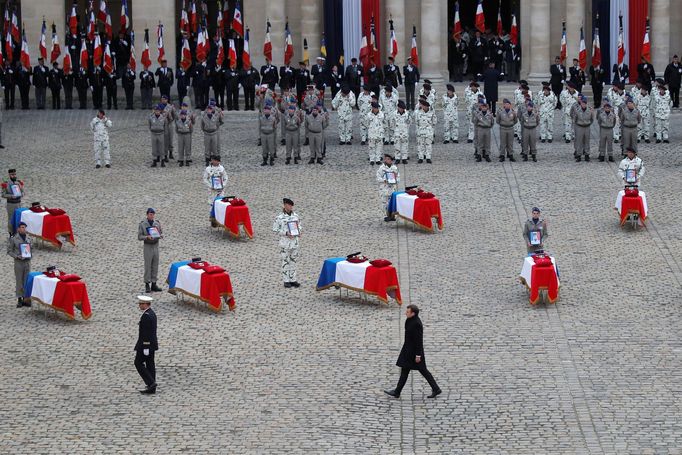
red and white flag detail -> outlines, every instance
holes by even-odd
[[[234,69],[237,65],[237,54],[236,50],[235,41],[234,39],[229,39],[229,45],[228,56],[230,64],[230,68]]]
[[[30,70],[31,66],[30,57],[30,53],[25,31],[25,29],[22,34],[22,43],[20,56],[20,60],[23,66],[26,70]]]
[[[224,47],[221,38],[217,38],[217,48],[216,65],[221,68],[223,64],[225,59]]]
[[[287,20],[285,27],[285,40],[284,61],[285,65],[289,65],[294,54],[294,49],[288,22]]]
[[[398,53],[398,44],[394,28],[393,19],[389,20],[390,28],[389,54],[394,58]]]
[[[128,14],[128,9],[127,0],[122,0],[121,7],[120,27],[120,31],[125,34],[130,26],[130,22]]]
[[[584,36],[583,27],[581,27],[580,30],[579,59],[578,57],[580,68],[584,71],[587,66],[587,54]]]
[[[234,11],[232,22],[232,29],[240,36],[244,36],[244,32],[242,16],[239,1],[237,1]]]
[[[102,62],[103,50],[103,46],[102,46],[100,34],[98,32],[95,36],[93,47],[93,66],[97,67],[101,66]]]
[[[566,29],[565,22],[566,21],[562,22],[562,35],[560,47],[560,59],[562,63],[566,60],[567,54],[567,48]]]
[[[81,41],[80,62],[80,67],[86,70],[88,69],[89,64],[88,59],[89,61],[89,55],[86,43],[86,39]]]
[[[206,61],[208,54],[208,43],[201,24],[198,24],[197,35],[196,56],[197,62],[202,63]]]
[[[412,64],[416,66],[419,66],[419,61],[417,45],[417,41],[416,26],[413,26],[413,30],[411,46],[411,51],[410,56],[412,60]]]
[[[272,46],[270,33],[271,25],[268,18],[266,22],[266,30],[264,43],[263,48],[263,54],[268,61],[272,62]]]
[[[104,60],[103,67],[104,71],[108,74],[112,73],[114,69],[112,57],[110,50],[109,42],[107,42],[104,47]]]
[[[601,53],[599,33],[599,28],[595,26],[593,34],[592,53],[592,66],[596,67],[597,66],[601,65]],[[599,17],[597,14],[597,18],[596,22],[598,23]]]
[[[510,40],[513,45],[518,45],[518,29],[515,15],[512,15],[512,22],[510,34]]]
[[[43,20],[41,30],[40,40],[39,45],[40,57],[44,59],[48,58],[47,57],[46,38],[46,24],[45,20]]]
[[[15,11],[12,12],[11,27],[11,34],[14,39],[14,41],[18,43],[23,40],[21,32],[18,26],[18,19]]]
[[[459,2],[455,2],[455,11],[454,18],[453,31],[452,35],[454,40],[459,40],[461,36],[462,31],[462,27],[460,19],[459,6]]]
[[[136,70],[136,63],[135,48],[134,43],[135,45],[135,34],[133,30],[131,30],[131,43],[129,63],[131,69],[134,73]]]
[[[250,31],[247,27],[244,37],[244,42],[242,56],[242,64],[244,68],[249,68],[251,65],[250,55],[249,42],[249,31]]]
[[[486,32],[485,31],[485,16],[484,16],[482,0],[478,0],[475,18],[475,25],[476,29],[482,33]]]
[[[217,5],[218,9],[217,22],[216,21],[217,28],[216,33],[217,31],[217,35],[221,40],[224,36],[224,29],[225,27],[223,14],[221,5],[220,0],[218,0]]]
[[[497,26],[496,31],[498,36],[502,36],[503,32],[503,27],[501,15],[501,11],[502,10],[498,9]]]
[[[100,0],[99,6],[99,10],[97,14],[97,18],[102,22],[106,22],[107,10],[106,0]]]
[[[72,35],[76,35],[78,30],[78,18],[76,8],[76,4],[75,1],[72,7],[69,19],[69,28],[70,32]]]
[[[61,55],[61,51],[59,43],[55,24],[52,24],[51,48],[50,63],[55,63]]]
[[[144,45],[143,50],[141,57],[141,63],[146,70],[151,64],[149,44],[149,30],[145,29],[144,41]]]
[[[63,71],[65,75],[67,75],[71,74],[72,70],[72,65],[71,56],[67,49],[66,53],[65,51],[63,57]]]
[[[180,64],[183,70],[187,71],[191,67],[192,63],[192,57],[191,52],[187,38],[183,36],[183,42],[181,54],[181,60]]]
[[[157,61],[160,65],[165,58],[164,42],[163,35],[163,26],[159,21],[159,25],[157,27],[157,44],[158,56]]]
[[[650,27],[649,19],[647,16],[646,23],[646,27],[641,52],[641,58],[645,60],[647,63],[651,63],[651,48],[649,35]]]
[[[189,20],[192,33],[197,33],[198,28],[198,24],[196,8],[196,3],[194,0],[191,2],[191,6],[189,16]]]

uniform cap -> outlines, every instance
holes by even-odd
[[[347,83],[343,83],[341,86],[341,92],[344,94],[348,94],[350,92],[350,88]]]
[[[399,109],[400,108],[406,109],[406,105],[404,101],[403,100],[399,100],[397,105]]]
[[[263,108],[264,112],[265,110],[269,111],[271,110],[271,106],[270,104],[266,104]]]
[[[424,84],[428,84],[430,85],[433,83],[428,79],[424,79]]]
[[[533,106],[534,108],[534,103],[531,101],[530,100],[527,104],[527,106],[532,108]]]
[[[430,106],[429,102],[423,99],[419,99],[421,100],[419,101],[421,105],[428,107],[430,107]]]
[[[155,209],[150,207],[151,208],[148,208],[146,212],[147,214],[151,213],[155,213]]]
[[[154,110],[163,110],[163,106],[160,104],[158,104],[154,106]]]
[[[608,108],[612,107],[610,103],[609,102],[605,102],[604,105],[604,107],[610,107]]]
[[[221,156],[219,155],[212,155],[210,158],[210,160],[221,161]]]
[[[287,198],[283,198],[283,203],[285,204],[292,205],[293,207],[294,203],[291,199]]]
[[[449,91],[453,91],[455,90],[453,85],[452,84],[448,84],[447,83],[446,88]]]
[[[183,109],[183,110],[180,111],[180,115],[187,115],[187,111]]]
[[[317,59],[318,60],[326,61],[326,58],[322,56],[318,56]]]
[[[486,99],[479,99],[479,105],[483,105],[487,106],[487,104],[485,100]]]
[[[541,212],[541,210],[536,206],[532,208],[532,212]]]
[[[162,99],[164,99],[168,100],[168,96],[164,94],[165,95],[161,95],[160,99],[164,100]]]
[[[152,304],[150,303],[154,300],[152,297],[143,295],[138,295],[137,298],[138,302],[136,303],[141,304],[139,303]]]
[[[572,82],[570,81],[566,83],[567,86],[571,88],[576,88],[575,84]]]
[[[543,81],[542,84],[543,88],[545,87],[549,87],[550,85],[550,83],[545,81]]]
[[[32,202],[31,205],[33,207],[35,207],[40,206],[40,202]]]
[[[625,148],[626,153],[627,152],[631,152],[635,154],[637,154],[637,152],[633,147],[629,146]]]
[[[291,110],[295,110],[296,108],[296,106],[292,104],[288,106],[288,109]]]
[[[580,99],[581,102],[587,102],[587,97],[584,95],[580,95],[579,99]]]
[[[389,153],[384,153],[384,157],[391,158],[389,159],[394,160],[394,157]]]
[[[377,99],[377,101],[379,97],[377,97],[379,96],[373,93],[371,96],[372,99]]]
[[[508,98],[504,98],[503,101],[503,103],[507,103],[511,104],[511,102]]]
[[[215,99],[210,99],[209,101],[209,105],[211,106],[215,106],[216,104],[216,103]]]
[[[372,108],[376,108],[377,110],[379,108],[379,104],[376,102],[372,102],[371,105]]]
[[[16,169],[10,169],[9,168],[8,173],[16,173]]]
[[[20,227],[23,226],[27,226],[27,225],[26,223],[22,221],[23,222],[20,222],[18,226]]]
[[[523,80],[523,79],[519,81],[519,84],[524,85],[528,85],[528,84],[527,80]]]
[[[390,92],[394,91],[393,90],[393,87],[391,85],[387,85],[385,88],[385,91]]]
[[[304,61],[299,61],[299,65],[306,65],[306,62]]]
[[[431,85],[429,83],[425,83],[423,86],[424,90],[431,90]]]

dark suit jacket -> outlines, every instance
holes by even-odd
[[[682,69],[682,65],[678,64],[676,68],[671,62],[667,66],[664,72],[664,79],[666,83],[672,88],[679,88],[682,84],[681,85],[682,79],[682,73],[680,72]]]
[[[157,333],[157,318],[154,312],[150,307],[141,316],[139,324],[139,333],[137,342],[135,346],[134,350],[139,352],[147,349],[154,351],[158,350]]]
[[[628,65],[624,64],[622,68],[623,69],[619,68],[618,64],[614,64],[612,70],[613,74],[613,78],[612,82],[613,84],[622,82],[629,77],[629,69]]]
[[[487,101],[493,103],[497,102],[498,98],[498,81],[503,78],[503,74],[498,70],[494,68],[487,68],[483,73],[481,79],[484,84],[484,93]]]
[[[412,64],[411,68],[406,65],[403,68],[403,73],[406,87],[408,85],[413,85],[419,82],[420,78],[420,74],[418,68]]]
[[[551,85],[558,85],[562,84],[562,80],[566,80],[567,76],[566,75],[566,68],[560,64],[558,68],[556,64],[552,64],[550,68],[551,77],[550,82]]]
[[[421,364],[425,365],[425,361],[423,345],[423,326],[421,321],[418,316],[414,316],[405,320],[405,340],[397,361],[396,365],[402,368],[418,369],[418,364],[414,361],[417,355],[421,356]]]
[[[351,88],[355,87],[359,88],[362,82],[362,78],[364,74],[364,68],[358,64],[355,68],[351,65],[347,66],[345,72],[345,79]]]

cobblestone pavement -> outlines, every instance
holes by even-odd
[[[424,234],[400,223],[383,223],[373,171],[360,144],[356,118],[354,146],[338,146],[335,115],[327,134],[329,147],[325,165],[284,166],[281,151],[275,167],[261,167],[253,113],[229,113],[222,133],[223,155],[230,178],[228,194],[241,195],[250,206],[255,232],[253,241],[232,241],[208,227],[206,193],[201,182],[201,135],[194,134],[195,166],[149,169],[150,143],[142,111],[110,111],[113,169],[95,170],[88,124],[92,111],[11,112],[4,115],[5,148],[0,156],[0,171],[16,166],[29,187],[25,203],[36,200],[68,210],[77,235],[77,248],[37,249],[32,266],[37,271],[51,264],[82,276],[88,284],[94,315],[89,321],[69,321],[50,310],[14,308],[12,261],[6,257],[0,280],[0,329],[4,339],[0,362],[0,452],[13,454],[96,453],[292,453],[682,454],[682,382],[679,303],[682,286],[682,182],[680,175],[681,114],[672,116],[672,145],[640,144],[651,216],[645,230],[620,229],[612,206],[619,186],[614,163],[573,163],[571,144],[540,144],[539,163],[474,163],[471,144],[442,145],[442,125],[438,125],[433,165],[417,165],[413,137],[410,165],[400,165],[403,184],[423,184],[440,197],[446,226],[442,233]],[[161,273],[165,275],[171,262],[197,256],[224,266],[232,276],[238,308],[234,313],[213,313],[203,305],[178,301],[167,292],[154,294],[159,323],[158,392],[154,397],[136,393],[143,385],[132,364],[139,314],[134,296],[142,290],[142,246],[136,239],[137,226],[148,206],[154,206],[167,235],[161,246]],[[403,308],[314,289],[323,258],[357,252],[392,260],[398,268],[405,302],[422,306],[427,363],[445,392],[433,401],[421,376],[412,374],[400,400],[389,399],[381,390],[395,386],[399,372],[395,362],[402,342]],[[557,259],[563,280],[558,304],[532,307],[517,279],[525,253],[520,226],[534,204],[543,208],[550,225],[549,248]],[[284,195],[294,199],[305,228],[299,269],[301,289],[284,289],[280,283],[278,247],[271,227]],[[562,126],[557,114],[556,139]]]

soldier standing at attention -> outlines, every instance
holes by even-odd
[[[344,80],[346,81],[358,100],[360,95],[360,89],[362,85],[362,79],[364,72],[363,66],[358,64],[357,58],[351,58],[351,65],[347,66],[345,70],[344,76]]]
[[[108,129],[112,127],[112,122],[106,116],[104,111],[100,109],[97,115],[90,123],[91,130],[93,131],[94,137],[94,151],[96,163],[96,169],[101,168],[101,160],[103,157],[106,168],[110,168],[110,150]]]
[[[162,106],[156,105],[153,112],[148,119],[148,125],[151,133],[152,149],[152,154],[153,162],[151,167],[157,167],[157,163],[161,162],[161,167],[165,167],[165,161],[162,159],[164,147],[164,137],[167,121],[165,115],[162,114]]]
[[[639,110],[635,107],[634,100],[628,95],[624,108],[621,109],[618,114],[621,125],[622,137],[621,148],[623,156],[625,155],[625,149],[629,147],[633,148],[636,151],[638,151],[637,142],[637,128],[642,119]]]
[[[608,159],[610,162],[614,162],[613,153],[613,130],[616,124],[616,115],[611,109],[611,103],[605,102],[602,108],[597,112],[597,122],[600,128],[599,151],[599,156],[598,158],[600,162],[604,162],[606,153],[608,152]]]
[[[308,131],[309,139],[310,156],[308,164],[314,164],[315,160],[319,164],[323,164],[322,159],[324,155],[324,131],[327,127],[329,122],[329,114],[325,112],[321,102],[319,104],[313,107],[310,114],[306,115],[305,122],[306,130]]]
[[[369,159],[370,165],[379,164],[383,153],[384,126],[385,124],[384,113],[380,111],[378,102],[372,102],[371,107],[371,111],[366,115],[368,128]]]
[[[410,112],[406,110],[406,103],[402,100],[398,100],[398,108],[395,115],[395,131],[394,136],[395,142],[396,164],[400,164],[401,158],[403,164],[407,164],[409,157],[409,126],[412,120]]]
[[[161,100],[162,112],[166,119],[166,129],[164,133],[164,161],[168,163],[168,159],[174,159],[173,152],[173,130],[172,125],[176,118],[176,111],[174,105],[170,103],[167,95],[162,95]]]
[[[134,94],[136,74],[128,63],[126,69],[123,74],[122,79],[122,86],[124,90],[126,98],[126,110],[131,110],[135,108],[133,106],[134,102]]]
[[[153,90],[156,85],[153,73],[148,70],[148,66],[145,66],[143,71],[141,71],[139,76],[140,80],[141,101],[143,109],[152,109],[152,100]]]
[[[638,128],[638,140],[643,140],[647,143],[650,143],[651,117],[651,97],[648,90],[643,86],[638,96],[637,97],[636,106],[639,111],[642,118]]]
[[[304,95],[309,84],[311,80],[310,77],[310,72],[307,68],[307,65],[305,61],[299,61],[299,67],[296,71],[295,76],[295,80],[297,101],[299,102],[299,107],[302,106]]]
[[[332,107],[338,112],[338,121],[340,145],[351,145],[351,141],[353,122],[353,108],[356,104],[355,95],[351,92],[349,86],[343,82],[340,93],[338,92],[332,101]]]
[[[33,84],[35,87],[35,94],[36,108],[40,110],[45,109],[46,97],[46,91],[48,84],[49,71],[46,65],[44,65],[44,60],[42,57],[38,59],[38,65],[33,68]]]
[[[1,185],[2,191],[2,198],[6,200],[6,207],[8,219],[8,232],[10,236],[14,233],[13,223],[14,213],[17,208],[21,207],[21,200],[25,193],[25,186],[23,181],[17,178],[16,169],[8,169],[8,179],[4,180]]]
[[[181,66],[177,69],[176,78],[176,86],[178,94],[178,100],[182,103],[187,95],[189,90],[190,84],[190,77],[188,73]]]
[[[158,349],[157,332],[157,318],[150,306],[153,299],[148,296],[141,295],[137,297],[139,308],[143,313],[140,319],[138,339],[134,349],[136,353],[134,364],[139,374],[147,387],[139,392],[143,394],[155,394],[157,386],[155,379],[156,378],[155,363],[155,353]]]
[[[223,122],[223,113],[220,109],[216,111],[213,104],[209,103],[205,111],[202,112],[201,117],[201,128],[204,134],[204,149],[205,165],[208,166],[211,156],[220,155],[220,146],[219,129]]]
[[[572,113],[573,108],[578,102],[579,93],[576,91],[573,83],[568,82],[565,89],[561,92],[560,99],[560,103],[562,106],[564,117],[564,132],[565,142],[568,143],[574,138],[573,132]]]
[[[542,143],[547,142],[552,143],[553,139],[554,113],[557,103],[557,97],[550,89],[549,83],[543,82],[543,87],[541,92],[537,95],[535,104],[539,106],[540,130],[540,139]]]
[[[296,263],[300,253],[299,239],[302,231],[300,218],[293,210],[294,202],[288,198],[283,198],[283,212],[278,215],[273,224],[273,231],[279,235],[279,242],[281,261],[281,272],[285,288],[293,287],[297,288],[301,285],[297,282]]]
[[[24,110],[30,109],[29,102],[29,95],[31,83],[31,68],[25,69],[21,62],[17,61],[15,68],[15,72],[17,80],[17,85],[19,88],[21,103],[21,109]]]
[[[311,74],[312,80],[318,95],[319,99],[323,101],[326,87],[328,83],[327,72],[325,65],[326,59],[321,56],[317,56],[317,62],[311,69]]]
[[[212,156],[210,159],[210,163],[205,169],[203,173],[203,181],[209,192],[209,206],[213,207],[215,199],[224,197],[225,193],[225,189],[228,180],[228,176],[224,168],[220,162],[220,156]],[[216,221],[211,217],[211,223],[212,227],[217,227]]]
[[[481,162],[482,158],[489,162],[491,161],[490,156],[491,130],[495,121],[495,120],[488,108],[488,104],[483,100],[478,103],[479,110],[475,112],[473,116],[474,120],[474,125],[476,129],[475,157],[477,162]]]
[[[279,80],[278,71],[277,67],[271,64],[270,60],[266,59],[266,64],[261,67],[260,72],[261,80],[263,84],[267,84],[270,90],[274,90]]]
[[[106,90],[107,98],[107,109],[111,109],[112,107],[116,110],[118,109],[117,104],[117,83],[118,75],[114,70],[110,73],[106,73],[106,72],[102,74],[103,79]]]
[[[260,77],[258,71],[254,69],[249,65],[246,65],[242,70],[240,74],[240,83],[244,89],[245,101],[245,110],[255,110],[254,106],[255,102],[255,86],[260,83]]]
[[[547,222],[540,218],[541,210],[536,207],[532,207],[532,218],[526,221],[523,230],[523,235],[527,245],[527,252],[530,254],[543,251],[543,245],[544,241],[548,235]],[[537,232],[539,243],[535,245],[532,244],[531,239],[531,232]]]
[[[167,68],[167,62],[164,58],[161,62],[161,67],[157,69],[155,73],[157,80],[157,84],[159,88],[161,96],[166,95],[167,100],[171,99],[170,95],[170,91],[172,87],[174,82],[174,78],[172,69]]]
[[[25,306],[30,308],[31,304],[30,299],[24,300],[25,294],[24,284],[30,272],[30,262],[32,254],[31,245],[31,240],[26,231],[27,224],[21,221],[17,228],[16,234],[11,235],[8,241],[7,250],[7,254],[14,259],[15,287],[15,294],[17,298],[17,307]]]
[[[415,109],[415,89],[419,82],[420,78],[420,74],[418,68],[412,64],[412,58],[408,56],[407,60],[407,64],[403,68],[403,73],[405,84],[406,97],[406,101],[407,109],[411,111]]]
[[[389,154],[384,154],[383,162],[376,171],[376,179],[379,184],[379,191],[382,202],[383,211],[385,216],[384,218],[384,222],[395,221],[395,216],[391,213],[388,212],[388,206],[392,193],[396,191],[400,179],[398,169],[393,162],[393,157]]]
[[[102,109],[104,76],[102,72],[101,67],[94,67],[94,69],[90,72],[89,79],[90,86],[92,91],[93,105],[95,109]]]
[[[428,101],[424,100],[420,100],[420,109],[416,111],[415,118],[418,160],[418,164],[423,163],[424,158],[428,164],[432,163],[431,157],[432,145],[435,127],[437,120],[434,110],[432,110]]]
[[[361,145],[365,146],[367,142],[368,128],[368,115],[371,111],[372,97],[368,86],[363,86],[363,92],[357,97],[357,105],[359,109],[360,113],[360,121],[361,141]]]
[[[385,116],[385,126],[384,145],[394,144],[393,134],[394,136],[394,118],[397,108],[397,104],[399,99],[397,91],[390,85],[386,85],[385,90],[381,92],[379,99],[380,106]]]
[[[528,161],[528,155],[530,154],[533,162],[537,162],[536,154],[537,150],[536,146],[537,142],[537,127],[540,123],[539,113],[535,110],[533,101],[529,101],[526,105],[526,109],[520,113],[519,120],[522,125],[522,139],[521,137],[522,155],[523,161]]]
[[[499,161],[502,162],[505,160],[505,154],[511,162],[515,162],[515,159],[513,155],[514,131],[514,126],[518,121],[517,113],[511,108],[511,101],[506,98],[503,101],[503,109],[497,111],[496,116],[496,122],[499,126],[500,144],[500,150]]]
[[[16,77],[12,68],[10,60],[5,60],[3,70],[2,85],[4,86],[5,104],[5,110],[14,110],[15,94],[15,89]]]
[[[294,164],[298,164],[300,159],[300,127],[303,122],[303,118],[302,111],[297,108],[296,102],[288,104],[287,111],[283,116],[282,121],[284,125],[285,132],[286,154],[286,159],[285,164],[289,164],[292,156],[292,150],[294,157]]]
[[[624,87],[617,83],[607,90],[607,99],[616,113],[616,125],[613,132],[614,134],[614,142],[617,143],[621,140],[621,133],[620,120],[618,116],[618,113],[623,105],[624,105],[625,99]]]
[[[665,143],[669,143],[669,138],[668,134],[670,122],[669,120],[671,109],[673,102],[671,99],[670,92],[666,89],[665,85],[661,85],[654,93],[654,107],[655,129],[656,143],[661,143],[662,140]]]
[[[59,67],[58,61],[53,62],[53,67],[50,71],[48,75],[48,84],[51,91],[52,99],[52,109],[61,109],[61,95],[62,81],[64,77],[63,71]]]
[[[234,110],[237,111],[239,110],[239,73],[236,69],[236,67],[230,67],[225,73],[226,94],[227,100],[226,102],[228,111]]]
[[[403,85],[403,82],[400,70],[394,63],[394,57],[390,56],[388,58],[388,64],[384,66],[384,72],[385,78],[384,82],[388,85],[389,84],[396,90],[398,86]]]
[[[192,140],[193,127],[195,122],[194,114],[187,110],[188,107],[186,103],[182,103],[182,108],[177,119],[174,122],[177,135],[177,139],[178,159],[179,167],[189,166],[191,162]]]
[[[593,117],[592,108],[587,105],[587,98],[581,94],[579,104],[573,108],[571,116],[574,126],[575,133],[574,152],[575,161],[580,163],[583,154],[586,162],[590,161],[589,155],[590,147],[590,128],[593,121]]]
[[[89,87],[89,82],[88,78],[87,69],[81,67],[79,71],[75,77],[75,83],[78,97],[79,101],[79,109],[87,109],[87,91]]]
[[[466,104],[466,120],[468,128],[467,141],[469,143],[473,143],[475,130],[474,125],[474,120],[473,116],[478,109],[479,98],[479,85],[476,81],[472,81],[466,89],[465,88],[464,96]]]
[[[442,99],[443,109],[444,131],[444,139],[443,143],[447,144],[451,141],[454,143],[458,143],[459,126],[458,117],[458,98],[455,92],[455,87],[451,84],[447,84],[447,93],[443,95]]]
[[[272,114],[272,105],[266,104],[263,108],[262,112],[259,116],[259,124],[260,140],[262,147],[262,161],[261,166],[266,166],[269,160],[270,166],[274,165],[274,157],[276,150],[276,132],[278,121],[277,116]]]
[[[163,232],[159,222],[155,218],[155,210],[148,207],[146,219],[140,222],[138,229],[138,240],[143,241],[144,271],[145,292],[159,292],[163,290],[157,286],[159,255],[158,245],[159,239],[163,238]]]

